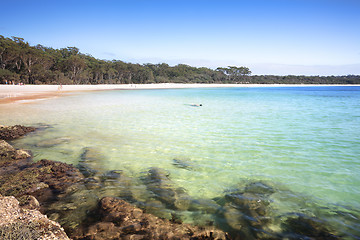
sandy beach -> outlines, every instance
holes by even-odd
[[[268,84],[192,84],[170,83],[161,83],[157,84],[125,84],[91,85],[61,85],[63,86],[55,85],[0,85],[0,104],[16,102],[21,102],[26,103],[31,101],[45,99],[54,97],[58,97],[64,94],[86,91],[118,90],[130,90],[153,89],[168,89],[191,88],[209,88],[232,87],[278,87],[301,86],[326,86],[324,85],[310,85]]]
[[[153,89],[198,88],[223,87],[236,87],[245,86],[250,87],[255,85],[225,84],[187,84],[165,83],[159,84],[123,84],[101,85],[65,85],[61,86],[57,85],[0,85],[0,104],[16,102],[29,102],[35,100],[57,97],[68,93],[72,93],[86,91],[118,90]]]

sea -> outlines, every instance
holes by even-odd
[[[117,170],[133,181],[128,187],[144,192],[134,203],[146,208],[147,202],[157,199],[162,209],[158,214],[163,217],[176,215],[182,222],[203,225],[211,223],[219,226],[226,225],[225,230],[235,230],[238,223],[231,223],[226,209],[230,206],[241,212],[232,202],[226,202],[235,195],[242,200],[251,186],[258,186],[260,193],[250,193],[267,203],[265,213],[246,214],[248,218],[260,217],[274,220],[263,230],[276,234],[289,216],[306,217],[327,226],[344,239],[360,239],[360,86],[273,86],[266,87],[202,88],[134,90],[116,90],[69,93],[50,99],[21,101],[0,106],[0,124],[5,125],[19,124],[40,127],[39,131],[12,142],[18,148],[31,149],[35,160],[48,159],[79,165],[84,159],[84,151],[95,151],[98,158],[92,166],[102,172]],[[165,189],[180,189],[188,201],[180,207],[162,202],[161,192],[150,191],[144,179],[153,171],[163,173],[160,177],[166,179]],[[213,211],[188,206],[194,202],[213,205]]]

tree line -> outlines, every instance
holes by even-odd
[[[220,67],[215,70],[203,67],[198,68],[183,64],[171,66],[165,63],[155,64],[139,64],[127,63],[120,60],[99,60],[88,54],[81,53],[77,47],[71,47],[56,49],[40,45],[32,46],[22,38],[16,37],[8,38],[0,35],[0,84],[12,83],[16,84],[20,83],[29,84],[128,84],[163,83],[173,82],[174,83],[216,83],[281,84],[360,84],[360,76],[351,75],[345,76],[274,76],[270,75],[252,76],[249,68],[232,66],[225,68]]]

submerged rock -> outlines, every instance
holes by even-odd
[[[190,206],[192,200],[185,190],[181,188],[175,188],[169,177],[169,173],[162,169],[153,167],[149,169],[147,176],[144,178],[144,182],[148,190],[154,194],[154,198],[159,200],[166,205],[167,208],[181,210],[187,210]]]
[[[133,179],[127,176],[126,175],[123,171],[119,170],[112,170],[107,172],[106,172],[100,177],[102,186],[101,190],[99,194],[104,197],[107,196],[114,196],[119,197],[122,199],[130,201],[134,201],[132,193],[131,188],[133,184]]]
[[[252,182],[246,185],[244,192],[248,193],[252,193],[258,195],[264,196],[268,196],[274,193],[276,193],[275,192],[274,188],[270,186],[265,183],[259,181],[257,182]]]
[[[188,158],[174,158],[173,161],[173,165],[176,167],[188,170],[194,170],[194,167],[190,159]]]
[[[194,199],[193,201],[192,199],[189,209],[191,211],[200,211],[204,213],[205,214],[214,214],[221,210],[221,206],[217,202],[211,199]]]
[[[313,218],[307,217],[301,214],[297,216],[288,218],[282,225],[283,231],[286,238],[291,239],[309,239],[330,240],[341,239],[330,232],[324,225],[320,220]]]
[[[68,143],[70,142],[70,138],[66,137],[62,137],[58,138],[46,139],[40,141],[35,144],[36,147],[45,148],[49,148],[62,144]]]
[[[16,126],[0,126],[0,139],[5,140],[13,140],[25,135],[36,130],[37,129],[33,127],[29,127],[18,125],[14,125]]]
[[[31,210],[23,208],[19,206],[19,202],[13,197],[2,197],[0,194],[0,239],[42,239],[46,240],[55,239],[67,240],[69,239],[61,226],[57,223],[53,221],[48,219],[45,215],[41,214],[38,210]]]
[[[83,152],[80,157],[80,161],[78,165],[79,170],[83,173],[85,177],[92,177],[96,175],[104,174],[104,170],[101,166],[101,162],[105,161],[105,157],[101,154],[101,152],[94,148],[87,147],[85,148],[84,148]]]
[[[174,223],[167,220],[161,219],[150,214],[145,213],[141,210],[122,200],[110,197],[105,197],[100,202],[97,213],[100,217],[99,221],[92,224],[71,236],[74,239],[95,239],[91,236],[96,236],[96,239],[227,239],[227,234],[212,227],[204,228],[196,227],[185,224]]]
[[[52,204],[47,207],[47,212],[51,219],[55,220],[61,224],[65,228],[68,233],[72,233],[77,228],[85,222],[86,222],[88,218],[89,212],[93,211],[97,207],[99,199],[96,193],[90,190],[83,188],[83,189],[79,189],[71,193],[71,194],[59,196],[59,199]],[[81,183],[79,187],[81,188]]]
[[[172,206],[175,201],[175,197],[176,193],[175,192],[172,188],[172,183],[169,178],[169,173],[167,172],[163,169],[153,167],[151,168],[150,168],[147,175],[144,180],[144,182],[148,189],[153,193],[154,193],[155,198],[159,199],[162,202],[170,206],[171,204]]]
[[[276,191],[270,186],[262,182],[250,182],[242,189],[238,189],[230,191],[222,198],[216,199],[217,203],[224,207],[218,213],[225,221],[218,223],[235,238],[246,239],[257,239],[274,237],[266,230],[270,220],[270,205],[271,201],[269,197]]]

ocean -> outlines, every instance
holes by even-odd
[[[92,166],[100,172],[118,170],[129,178],[133,196],[130,201],[146,209],[148,203],[159,202],[160,207],[152,208],[153,213],[165,217],[176,215],[184,222],[205,225],[211,223],[231,230],[236,229],[228,220],[228,206],[235,205],[226,201],[235,195],[243,197],[252,186],[260,187],[260,193],[249,192],[267,202],[266,214],[256,214],[274,220],[264,230],[275,233],[287,215],[306,216],[327,224],[344,238],[360,238],[360,117],[360,86],[300,86],[295,87],[260,87],[130,90],[84,92],[46,100],[0,105],[0,123],[4,125],[19,124],[42,127],[40,131],[12,142],[16,147],[32,150],[35,160],[50,159],[77,165],[82,162],[86,151],[94,152],[97,159]],[[148,187],[147,176],[154,171],[167,179],[164,188],[171,189],[184,200],[180,207],[163,199],[162,193]],[[207,205],[214,203],[214,211],[191,207],[194,202]],[[115,191],[121,197],[130,198]],[[264,194],[264,189],[272,190]]]

